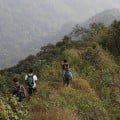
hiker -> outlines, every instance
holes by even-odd
[[[70,71],[69,67],[66,67],[63,77],[63,86],[67,85],[68,86],[69,86],[73,79],[73,76],[71,72]]]
[[[29,72],[25,77],[26,84],[28,88],[28,93],[30,96],[37,91],[36,84],[36,83],[38,79],[36,75],[34,74],[32,69],[30,69]]]
[[[65,60],[62,62],[62,66],[63,74],[65,72],[66,68],[69,68],[69,62],[68,64],[67,60]]]
[[[69,68],[69,64],[66,59],[64,59],[61,65],[62,66],[62,70],[63,80],[64,82],[64,74],[66,70],[66,68]]]
[[[13,89],[14,87],[13,94],[14,95],[17,97],[18,97],[18,101],[20,102],[25,98],[27,97],[27,93],[23,85],[20,84],[18,79],[16,78],[13,79],[14,85]]]

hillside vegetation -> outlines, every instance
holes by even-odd
[[[15,66],[11,68],[7,69],[1,71],[0,82],[0,98],[0,120],[36,120],[120,120],[120,61],[120,41],[119,37],[120,33],[120,21],[114,21],[114,23],[108,27],[106,27],[102,24],[92,24],[89,29],[84,29],[77,26],[73,31],[75,36],[81,36],[79,41],[73,41],[71,36],[65,36],[61,42],[56,43],[56,45],[49,44],[46,46],[42,47],[40,52],[35,55],[37,56],[29,55],[26,59],[21,61]],[[21,81],[24,85],[24,78],[25,74],[30,68],[34,69],[38,77],[39,77],[38,90],[37,94],[32,97],[28,102],[27,98],[23,103],[18,103],[16,99],[10,95],[12,80],[13,77],[17,76]],[[69,62],[74,78],[71,87],[62,87],[62,80],[61,61],[66,58]]]

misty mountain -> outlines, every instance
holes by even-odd
[[[86,21],[84,23],[80,24],[82,27],[88,27],[90,24],[95,23],[103,23],[108,26],[109,25],[115,20],[120,20],[120,10],[118,9],[113,9],[109,10],[106,10],[102,12],[97,14]]]
[[[53,6],[51,2],[37,0],[34,2],[31,0],[13,0],[15,1],[7,0],[0,0],[0,68],[7,67],[17,63],[17,62],[25,57],[29,54],[33,54],[37,52],[40,48],[41,46],[45,45],[51,41],[52,42],[56,40],[52,39],[61,26],[67,19],[67,18],[59,9],[55,8],[57,6]]]
[[[76,34],[76,30],[81,29],[81,27],[84,28],[89,28],[90,24],[95,23],[101,23],[107,26],[111,25],[114,20],[115,20],[119,21],[120,19],[120,10],[118,9],[109,9],[111,10],[106,10],[93,16],[87,20],[83,23],[77,24],[73,29],[71,33],[69,34],[72,39],[75,40],[80,40],[81,36],[81,34],[77,33]]]
[[[61,28],[57,31],[56,32],[52,37],[51,35],[52,41],[53,39],[56,43],[56,40],[60,41],[64,36],[69,34],[71,31],[72,30],[73,30],[77,23],[78,22],[69,22],[64,24],[63,24]]]
[[[54,43],[62,39],[62,37],[70,32],[76,24],[76,22],[69,22],[69,15],[65,15],[63,11],[55,6],[49,2],[45,1],[41,1],[37,0],[34,2],[31,0],[17,0],[13,1],[9,0],[1,0],[0,3],[0,68],[10,67],[11,66],[15,64],[20,60],[23,59],[30,54],[34,54],[39,51],[40,47],[45,45],[49,43]],[[112,20],[117,19],[115,18],[119,19],[120,14],[119,10],[109,10],[102,13],[96,15],[83,24],[84,26],[97,21],[99,22],[104,21],[108,23],[112,22]]]

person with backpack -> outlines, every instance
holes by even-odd
[[[69,62],[68,64],[67,60],[65,60],[62,62],[62,66],[63,74],[65,72],[66,68],[69,68]]]
[[[17,98],[18,96],[18,101],[20,102],[25,98],[27,97],[27,92],[23,85],[20,84],[18,79],[16,78],[13,79],[14,84],[13,89],[13,96],[14,94]]]
[[[38,79],[36,75],[34,74],[32,69],[30,69],[29,72],[25,77],[26,84],[28,88],[28,93],[30,96],[37,91],[36,84],[36,83]]]
[[[61,65],[62,66],[62,74],[64,78],[64,74],[66,70],[66,68],[69,68],[69,64],[68,61],[65,58]],[[63,78],[63,79],[65,79]]]
[[[63,86],[67,85],[68,86],[69,86],[73,79],[73,76],[71,72],[70,71],[69,67],[66,67],[63,77]]]

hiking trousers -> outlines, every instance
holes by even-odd
[[[37,88],[28,88],[28,94],[31,95],[35,93],[36,91],[37,93]]]

